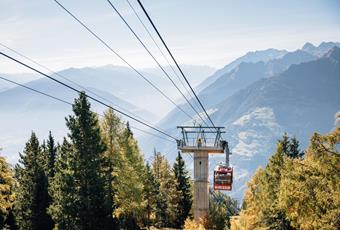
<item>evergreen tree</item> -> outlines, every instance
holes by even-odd
[[[107,147],[104,155],[103,164],[103,170],[105,179],[106,199],[106,205],[109,211],[109,221],[106,225],[108,229],[114,229],[118,227],[118,220],[111,217],[115,214],[116,205],[115,198],[117,194],[118,180],[118,173],[121,169],[121,161],[119,141],[120,137],[122,134],[123,127],[121,123],[120,118],[114,113],[112,109],[110,109],[104,113],[104,118],[100,121],[101,131],[101,136]]]
[[[299,141],[294,137],[292,137],[290,142],[289,149],[289,154],[288,156],[292,158],[302,158],[304,154],[301,150],[300,152],[299,145]]]
[[[41,205],[48,208],[51,204],[52,203],[52,199],[49,193],[48,192],[48,188],[53,179],[55,172],[55,163],[57,151],[57,148],[53,137],[51,132],[50,130],[49,135],[47,141],[44,140],[42,145],[41,146],[42,153],[40,157],[41,166],[43,167],[45,176],[45,179],[44,179],[47,183],[44,184],[44,193],[41,197],[40,200],[43,204]],[[43,224],[41,225],[45,226],[45,229],[53,229],[54,227],[54,223],[50,215],[46,214],[46,216]]]
[[[15,202],[15,212],[17,221],[19,228],[27,230],[32,229],[51,229],[50,221],[50,217],[47,213],[48,197],[48,184],[47,177],[44,170],[43,164],[42,151],[35,133],[32,132],[31,136],[25,147],[23,154],[20,154],[19,166],[17,164],[17,172],[19,185],[17,191],[17,198]]]
[[[286,215],[291,221],[293,226],[297,229],[340,229],[340,223],[339,219],[340,213],[340,173],[340,155],[337,146],[340,142],[340,125],[332,132],[324,136],[317,134],[313,134],[308,150],[307,148],[305,159],[287,159],[283,172],[285,176],[281,182],[279,196],[279,202],[281,209],[285,210]]]
[[[50,181],[51,180],[52,180],[55,174],[55,165],[57,154],[57,146],[50,130],[49,135],[46,144],[46,149],[45,153],[46,161],[46,173]]]
[[[120,152],[120,161],[117,173],[117,181],[116,202],[117,208],[115,211],[115,215],[119,217],[122,227],[128,229],[139,229],[142,224],[144,217],[143,211],[144,207],[144,196],[143,196],[145,176],[145,167],[143,158],[138,148],[137,142],[134,138],[128,124],[126,125],[119,140]]]
[[[53,197],[53,202],[50,209],[52,216],[59,228],[64,229],[82,229],[87,230],[103,229],[104,225],[107,221],[109,211],[105,203],[105,180],[102,170],[102,162],[105,146],[101,139],[98,121],[96,114],[90,111],[90,105],[84,92],[80,94],[79,98],[75,100],[73,107],[74,116],[69,116],[66,120],[66,124],[69,130],[70,145],[64,142],[58,169],[55,178],[51,187],[51,193]],[[63,164],[64,168],[60,167]]]
[[[288,152],[284,152],[282,142],[279,142],[276,152],[270,159],[268,164],[264,170],[258,170],[248,184],[248,189],[245,194],[243,209],[241,213],[240,224],[246,229],[254,229],[258,228],[275,229],[340,229],[340,223],[339,219],[340,211],[340,185],[339,169],[340,161],[340,155],[337,147],[340,142],[340,124],[334,131],[324,136],[315,133],[312,137],[304,158],[301,157],[301,153],[298,146],[298,142],[294,137],[290,140]]]
[[[174,173],[171,169],[169,164],[165,157],[160,153],[155,152],[153,164],[153,168],[154,174],[156,179],[160,185],[160,191],[157,199],[156,210],[156,216],[155,225],[158,227],[174,227],[175,225],[176,211],[178,207],[178,200],[179,194],[176,189],[177,183]]]
[[[74,179],[75,170],[71,167],[74,166],[74,161],[72,158],[73,148],[71,144],[64,138],[63,142],[58,152],[55,167],[56,171],[52,183],[50,184],[49,191],[52,197],[52,203],[50,206],[48,211],[51,215],[58,229],[69,230],[77,230],[81,229],[80,225],[80,219],[78,216],[78,211],[80,196],[78,187],[76,182]]]
[[[152,221],[151,216],[155,213],[157,204],[157,197],[159,193],[159,184],[156,180],[149,164],[147,162],[146,169],[146,178],[144,188],[144,199],[146,203],[145,209],[146,215],[146,222],[145,224],[149,230],[150,225],[152,225]]]
[[[190,181],[190,177],[188,176],[188,172],[185,168],[185,163],[180,153],[179,151],[175,162],[173,166],[173,172],[174,172],[177,183],[176,184],[176,189],[179,196],[177,199],[178,205],[175,214],[176,228],[182,228],[184,225],[185,221],[188,217],[191,209],[192,203],[192,197]]]
[[[287,230],[292,229],[289,222],[286,217],[284,212],[278,207],[278,195],[280,183],[281,183],[282,171],[284,164],[284,154],[288,155],[289,148],[288,144],[288,151],[286,148],[287,146],[283,144],[285,142],[279,142],[277,148],[276,153],[269,159],[269,163],[266,167],[265,173],[263,181],[263,196],[265,204],[263,211],[262,209],[263,217],[263,223],[268,226],[272,229],[278,229]]]
[[[9,223],[11,212],[12,214],[13,203],[15,196],[13,189],[14,191],[15,182],[13,172],[4,157],[0,156],[0,229],[4,229],[7,224],[6,228],[7,228]]]
[[[209,215],[205,223],[206,230],[207,229],[212,229],[221,230],[230,229],[230,217],[236,215],[238,215],[240,210],[239,209],[237,200],[235,200],[220,192],[216,192],[212,190],[210,190],[209,197]]]
[[[280,140],[277,142],[281,145],[282,151],[285,155],[291,158],[302,158],[304,154],[299,148],[299,142],[295,137],[291,138],[289,138],[288,134],[285,132],[281,140]]]
[[[282,151],[284,154],[289,155],[290,141],[289,137],[287,133],[288,132],[285,132],[281,140],[280,140],[277,142],[281,145]]]

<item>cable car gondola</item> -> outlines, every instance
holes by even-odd
[[[228,166],[224,164],[217,165],[214,171],[214,190],[221,190],[230,191],[232,190],[233,174],[233,168]]]

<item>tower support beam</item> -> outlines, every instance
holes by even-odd
[[[199,219],[203,218],[208,215],[209,207],[209,186],[208,175],[209,177],[208,171],[209,165],[208,161],[208,157],[209,153],[206,151],[197,151],[193,153],[194,155],[194,217],[196,221],[201,220]]]

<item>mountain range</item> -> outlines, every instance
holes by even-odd
[[[291,136],[296,136],[300,141],[301,149],[306,148],[310,136],[315,132],[326,133],[334,127],[335,115],[340,109],[340,48],[338,43],[322,43],[311,51],[304,46],[301,50],[286,53],[273,59],[268,58],[257,62],[242,62],[228,72],[224,73],[199,92],[199,96],[216,125],[226,126],[226,135],[224,136],[229,143],[232,151],[231,162],[235,171],[235,189],[229,194],[236,198],[242,199],[246,183],[257,168],[264,165],[268,158],[274,151],[277,140],[286,132]],[[171,124],[193,124],[175,108],[157,125],[174,135],[180,135],[173,128]],[[142,141],[144,148],[155,146],[161,152],[173,152],[174,148],[168,143],[162,143],[151,137]],[[213,156],[210,161],[210,173],[217,163],[224,160],[223,156]],[[185,103],[182,107],[190,109]],[[215,74],[209,78],[216,78]],[[174,158],[175,154],[169,156]],[[151,148],[147,152],[152,152]]]
[[[71,109],[69,105],[54,100],[0,79],[0,124],[1,130],[0,141],[0,145],[4,153],[8,155],[10,162],[15,163],[18,157],[18,152],[22,150],[25,142],[29,137],[31,130],[35,130],[40,138],[45,138],[49,130],[52,130],[57,139],[62,138],[67,133],[64,117],[71,113]],[[131,112],[139,117],[149,121],[155,121],[159,120],[161,114],[171,109],[172,104],[162,98],[159,93],[152,88],[134,72],[128,68],[120,66],[107,65],[99,67],[69,68],[52,75],[56,79],[63,81],[80,90],[84,90],[72,82],[80,83],[87,91],[89,90],[95,94],[88,93],[95,97],[99,96],[106,99],[104,102],[109,104],[122,110]],[[66,88],[48,79],[32,73],[26,73],[22,74],[0,74],[0,76],[7,78],[30,87],[52,95],[71,103],[77,94]],[[167,81],[159,70],[154,68],[138,70],[161,89],[165,92],[171,92],[167,95],[173,98],[178,97],[177,93]],[[212,73],[215,69],[205,66],[193,66],[185,65],[184,69],[192,79],[189,79],[197,84]],[[92,106],[93,110],[99,113],[105,109],[104,107],[92,102]],[[67,81],[59,76],[61,75],[69,80]],[[139,126],[132,122],[132,125]],[[153,98],[161,98],[156,100]],[[168,69],[171,67],[164,67]]]
[[[260,51],[249,52],[214,73],[212,69],[205,66],[185,66],[184,71],[189,76],[195,76],[195,79],[189,79],[195,87],[199,97],[216,125],[226,126],[225,138],[229,143],[233,154],[230,159],[235,171],[235,186],[230,195],[238,199],[242,199],[245,185],[257,167],[263,166],[274,150],[277,140],[285,132],[300,139],[302,149],[306,147],[310,135],[314,132],[326,133],[334,127],[334,116],[340,109],[340,47],[340,43],[324,42],[317,46],[307,43],[300,49],[295,51],[278,50],[272,48]],[[19,87],[2,84],[0,88],[0,124],[1,130],[0,143],[4,153],[12,163],[16,161],[18,156],[17,152],[21,150],[30,134],[30,130],[36,131],[39,137],[46,137],[50,129],[59,140],[67,133],[64,117],[72,112],[70,106],[52,100]],[[166,111],[170,108],[166,101],[162,100],[147,84],[128,68],[108,65],[101,67],[71,68],[58,72],[73,81],[77,82],[116,105],[130,111],[150,121],[160,120],[154,112]],[[77,95],[47,79],[31,75],[26,79],[22,76],[11,75],[9,77],[36,89],[51,92],[56,96],[71,102]],[[193,116],[195,120],[189,120],[179,109],[173,109],[156,124],[171,135],[180,136],[175,125],[191,124],[200,122],[199,118],[191,109],[187,103],[181,103],[181,108]],[[165,154],[172,161],[176,156],[176,143],[166,142],[154,137],[137,134],[140,146],[148,160],[155,149]],[[166,80],[160,76],[159,69],[145,69],[141,72],[146,75],[172,98],[177,98],[177,102],[182,102],[178,94]],[[223,160],[224,156],[213,156],[210,161],[210,173],[218,162]],[[93,111],[102,112],[104,108],[93,103]],[[192,159],[185,155],[188,165],[192,169]]]

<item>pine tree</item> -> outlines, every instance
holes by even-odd
[[[122,227],[128,229],[138,229],[142,223],[144,218],[143,210],[144,208],[144,198],[143,194],[145,177],[145,167],[143,158],[138,148],[137,142],[134,138],[128,124],[127,124],[122,133],[119,140],[120,161],[117,173],[117,185],[116,198],[115,200],[117,207],[114,214],[119,217]]]
[[[15,183],[13,172],[4,157],[0,156],[0,229],[4,229],[6,224],[8,224],[12,210],[13,206],[13,202],[15,197],[14,191]]]
[[[278,229],[287,230],[292,229],[289,222],[286,218],[284,211],[278,207],[278,195],[280,183],[281,183],[282,171],[284,164],[284,155],[288,153],[289,149],[289,144],[286,150],[287,146],[282,143],[286,142],[279,142],[277,148],[276,153],[269,159],[269,163],[266,167],[264,178],[263,192],[263,196],[265,203],[264,209],[262,211],[263,215],[263,222],[272,229]]]
[[[289,155],[290,142],[289,137],[287,133],[288,132],[285,132],[281,140],[278,141],[279,144],[281,144],[281,147],[284,154]]]
[[[43,166],[42,151],[35,133],[32,132],[31,136],[25,147],[23,154],[20,154],[19,166],[18,164],[17,167],[18,182],[19,184],[17,192],[17,198],[15,202],[15,212],[17,221],[20,229],[50,229],[50,217],[47,213],[48,181]]]
[[[340,229],[340,223],[339,219],[340,211],[340,185],[340,178],[339,174],[340,156],[337,146],[340,142],[340,124],[334,131],[326,135],[314,134],[312,137],[304,159],[287,159],[283,172],[285,176],[281,182],[279,196],[279,202],[281,209],[286,210],[286,215],[291,221],[293,226],[297,229]]]
[[[151,168],[149,164],[147,162],[146,169],[146,178],[144,186],[144,199],[146,203],[145,209],[146,215],[146,221],[145,225],[146,225],[148,229],[153,224],[152,222],[151,215],[154,215],[156,210],[157,202],[157,197],[159,193],[159,184],[156,180]]]
[[[56,171],[52,183],[50,184],[49,191],[52,197],[52,203],[50,206],[48,211],[51,215],[58,229],[71,230],[77,230],[81,229],[80,225],[80,219],[78,216],[78,209],[80,197],[78,187],[74,178],[75,170],[71,167],[75,165],[72,157],[73,153],[73,148],[71,144],[64,138],[63,142],[58,152],[56,161],[55,166]]]
[[[106,204],[109,210],[109,214],[110,216],[114,215],[116,207],[116,203],[115,198],[117,194],[117,189],[119,185],[118,175],[122,168],[122,158],[121,158],[119,142],[122,132],[124,128],[121,122],[121,119],[116,115],[112,109],[110,109],[104,113],[104,118],[100,121],[101,131],[101,136],[107,147],[104,156],[103,165],[103,169],[105,178],[106,200]],[[116,229],[119,225],[117,218],[110,218],[110,222],[106,224],[108,229]]]
[[[177,199],[178,204],[177,209],[175,213],[176,228],[182,228],[184,225],[185,221],[188,217],[191,209],[192,203],[192,197],[190,181],[190,177],[188,176],[188,172],[185,168],[185,163],[180,153],[179,151],[175,162],[173,166],[173,172],[174,172],[177,183],[176,184],[176,189],[178,193],[179,197]]]
[[[105,180],[102,170],[102,162],[105,146],[101,139],[98,121],[96,114],[90,111],[90,105],[84,92],[80,94],[79,98],[75,100],[73,107],[74,115],[69,116],[66,120],[66,124],[69,130],[70,147],[66,142],[64,146],[61,156],[66,158],[60,160],[59,166],[51,190],[53,201],[50,210],[55,221],[59,228],[66,229],[103,229],[103,226],[107,221],[109,211],[105,204]],[[66,167],[61,169],[60,165],[64,165]]]
[[[55,161],[57,150],[54,139],[50,130],[49,135],[47,141],[44,140],[41,146],[41,156],[39,156],[41,167],[43,168],[45,177],[44,181],[46,182],[44,185],[44,192],[41,196],[40,199],[41,205],[45,207],[49,207],[52,203],[52,199],[48,191],[49,184],[50,184],[53,178],[55,171]],[[45,226],[45,229],[53,229],[54,227],[54,223],[50,215],[46,214],[45,218],[42,221],[41,225]]]
[[[289,148],[289,152],[288,156],[292,158],[302,158],[304,154],[301,150],[300,152],[299,145],[299,141],[294,137],[292,137],[290,143]]]
[[[156,179],[160,185],[160,192],[157,199],[156,210],[156,216],[155,225],[158,227],[174,227],[175,220],[176,216],[175,213],[177,209],[178,203],[177,198],[180,196],[176,189],[177,183],[175,176],[168,162],[164,156],[160,153],[155,152],[154,156],[153,167],[154,174]]]
[[[339,174],[340,156],[338,148],[340,141],[340,123],[336,129],[327,135],[322,135],[315,133],[312,137],[308,148],[304,157],[294,157],[303,154],[299,151],[297,139],[292,138],[288,149],[288,155],[283,150],[282,142],[279,143],[276,153],[272,156],[266,168],[258,170],[248,184],[248,189],[245,194],[243,209],[241,213],[240,224],[246,229],[255,229],[259,228],[272,229],[340,229],[340,223],[339,219],[340,213],[340,179]]]
[[[209,197],[209,215],[206,221],[205,225],[206,229],[215,229],[219,230],[230,229],[230,217],[236,215],[238,215],[240,210],[239,209],[237,200],[235,200],[220,192],[216,192],[212,190],[210,190]]]
[[[50,130],[49,135],[46,144],[46,150],[45,154],[46,160],[46,173],[50,181],[51,180],[52,180],[55,174],[55,165],[57,154],[57,146]]]

